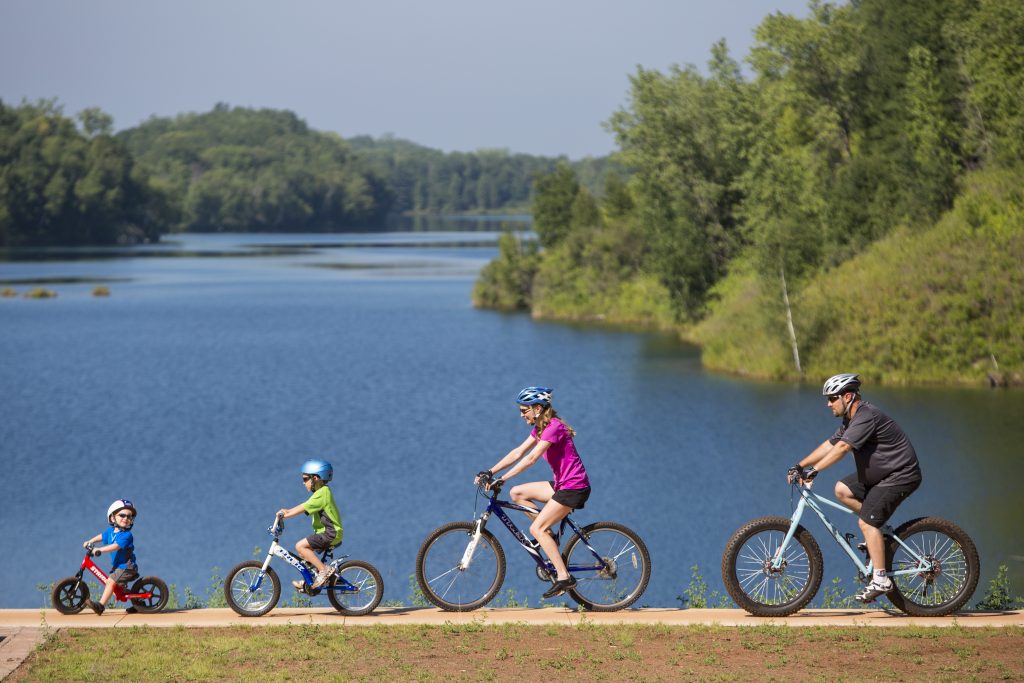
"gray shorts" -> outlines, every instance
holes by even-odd
[[[313,534],[305,538],[311,548],[318,553],[322,553],[336,546],[333,545],[336,537],[335,533],[321,533],[319,534]]]
[[[127,567],[126,568],[116,569],[111,572],[109,576],[116,583],[123,586],[127,586],[128,583],[138,578],[139,574],[135,568]]]

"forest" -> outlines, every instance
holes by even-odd
[[[606,174],[602,191],[594,194],[566,164],[537,180],[533,208],[537,243],[503,235],[499,257],[483,269],[473,292],[476,306],[528,310],[536,317],[601,321],[674,330],[700,345],[705,366],[760,378],[821,378],[850,367],[875,380],[894,383],[1023,383],[1024,371],[1024,109],[1024,5],[1017,0],[859,1],[844,3],[812,2],[807,19],[776,13],[763,18],[748,56],[749,78],[722,41],[713,46],[705,72],[688,65],[661,72],[640,67],[631,77],[627,104],[608,120],[620,148],[614,159],[629,175]]]
[[[55,100],[11,106],[0,103],[0,246],[128,244],[157,240],[160,234],[185,231],[278,232],[324,232],[383,229],[385,216],[397,213],[464,213],[527,212],[532,202],[534,178],[570,161],[491,150],[444,152],[399,139],[359,136],[346,140],[336,134],[313,130],[292,111],[257,110],[218,104],[210,112],[151,118],[138,126],[114,133],[111,117],[98,109],[85,110],[72,118],[65,115]],[[613,162],[606,158],[580,160],[569,164],[583,181],[594,187]]]

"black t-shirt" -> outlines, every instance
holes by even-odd
[[[861,401],[853,418],[844,418],[842,424],[829,440],[833,445],[841,440],[849,444],[852,448],[856,462],[858,480],[866,486],[895,486],[919,482],[922,477],[916,452],[908,437],[896,423],[872,404]]]

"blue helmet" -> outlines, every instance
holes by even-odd
[[[520,405],[534,405],[551,406],[551,401],[552,389],[546,387],[532,386],[521,390],[518,395],[516,401]]]
[[[301,468],[301,473],[308,475],[317,475],[323,482],[330,482],[333,476],[333,467],[328,461],[319,459],[312,459],[306,461]]]

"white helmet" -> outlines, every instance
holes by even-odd
[[[107,512],[107,519],[110,524],[125,529],[130,529],[134,522],[133,518],[127,525],[123,525],[116,522],[114,515],[118,512],[125,509],[130,510],[134,516],[137,516],[137,510],[133,503],[127,499],[119,499],[111,503]]]
[[[822,391],[822,396],[839,395],[849,391],[858,392],[861,384],[858,374],[842,373],[831,377],[824,383]]]

